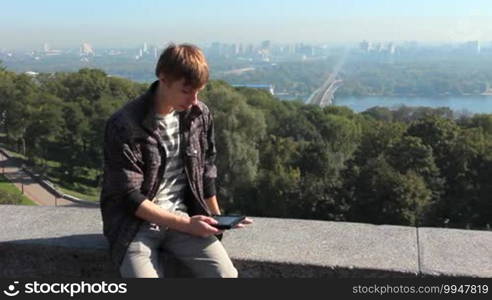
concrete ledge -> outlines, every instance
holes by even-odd
[[[492,277],[492,231],[483,231],[461,230],[456,229],[452,230],[445,230],[438,228],[419,228],[420,254],[420,259],[421,269],[424,274],[429,274],[435,276],[447,275],[458,276],[469,276]]]
[[[254,218],[255,224],[245,229],[229,231],[225,234],[223,242],[240,273],[241,277],[281,278],[294,277],[318,278],[325,277],[402,277],[437,276],[492,277],[492,232],[435,228],[421,228],[354,223],[264,218]],[[2,225],[0,232],[0,277],[81,277],[85,278],[118,277],[118,272],[109,260],[106,241],[102,234],[101,216],[98,208],[56,207],[36,207],[5,205],[0,207],[0,218]]]

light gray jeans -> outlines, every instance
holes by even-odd
[[[134,239],[130,244],[120,267],[120,273],[123,278],[161,278],[166,277],[165,271],[166,261],[170,254],[189,268],[195,277],[230,278],[236,278],[238,274],[221,242],[214,236],[210,236],[206,238],[198,237],[177,231],[160,227],[144,221]]]

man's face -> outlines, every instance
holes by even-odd
[[[168,104],[178,111],[182,111],[190,109],[193,105],[197,105],[198,101],[198,94],[205,86],[195,89],[185,84],[185,80],[183,79],[170,82],[165,80],[164,78],[160,78],[160,82],[163,86],[164,95]]]

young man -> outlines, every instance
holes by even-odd
[[[106,125],[104,147],[104,170],[101,206],[105,235],[109,241],[111,257],[123,277],[164,277],[164,252],[170,253],[185,264],[198,277],[237,277],[237,272],[217,236],[222,232],[212,226],[216,221],[210,216],[221,212],[216,198],[215,181],[217,173],[214,161],[216,153],[212,115],[206,105],[197,99],[197,95],[207,82],[209,77],[208,66],[203,53],[193,45],[175,45],[171,44],[161,55],[156,67],[157,79],[143,95],[127,104],[111,116]],[[248,218],[237,227],[243,227],[252,222]]]

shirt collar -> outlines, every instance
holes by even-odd
[[[142,99],[145,111],[144,116],[142,123],[143,126],[152,132],[156,131],[158,128],[158,121],[155,117],[156,113],[154,104],[156,97],[155,97],[159,83],[159,81],[157,80],[151,84],[149,88],[146,92],[142,97]],[[191,108],[180,113],[180,114],[185,121],[187,120],[190,121],[203,113],[202,104],[200,101],[197,105],[193,105]]]

